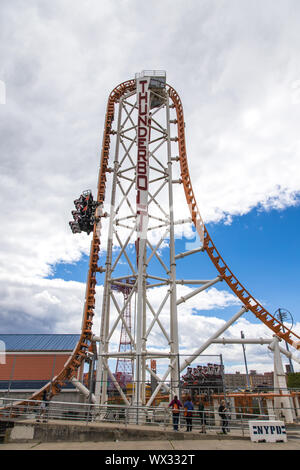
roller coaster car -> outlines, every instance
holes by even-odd
[[[206,366],[199,365],[196,367],[187,367],[186,374],[182,376],[182,379],[190,385],[201,385],[209,382],[213,383],[217,383],[218,381],[222,381],[222,377],[221,370],[222,370],[221,365],[208,363]]]
[[[74,200],[74,204],[77,210],[73,210],[72,213],[75,222],[70,222],[69,224],[73,233],[81,233],[81,230],[85,232],[89,235],[93,229],[93,226],[95,222],[95,213],[96,209],[99,204],[98,202],[93,200],[92,192],[88,190],[82,193],[79,198]]]

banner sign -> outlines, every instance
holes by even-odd
[[[137,156],[136,181],[137,197],[136,197],[139,238],[146,238],[145,232],[147,228],[148,211],[147,207],[148,203],[149,175],[149,151],[150,129],[149,121],[150,99],[150,88],[149,90],[150,77],[145,77],[137,79],[137,94],[138,112],[137,135]]]

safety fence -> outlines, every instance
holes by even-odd
[[[175,414],[168,405],[155,407],[112,405],[98,405],[91,403],[77,403],[53,401],[49,402],[28,400],[24,401],[2,398],[0,408],[0,419],[4,421],[14,419],[49,423],[58,420],[72,421],[88,424],[114,423],[125,427],[133,425],[156,426],[164,430],[186,431],[189,427],[190,431],[206,432],[239,431],[244,435],[249,433],[249,420],[269,420],[274,419],[275,415],[269,415],[250,413],[230,413],[220,416],[218,410],[206,409],[202,411],[194,410],[190,412],[190,416],[185,416],[186,411],[182,410]]]

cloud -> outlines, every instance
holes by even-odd
[[[75,333],[80,332],[84,295],[84,284],[72,281],[67,282],[60,279],[39,279],[35,277],[29,278],[23,278],[16,276],[5,276],[5,285],[1,275],[1,281],[0,288],[1,329],[2,333],[12,333],[16,332],[31,333],[58,333],[62,332],[69,333]]]

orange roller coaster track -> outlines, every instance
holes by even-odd
[[[251,312],[278,336],[297,349],[300,349],[300,337],[280,322],[259,303],[239,281],[229,268],[215,246],[202,220],[197,204],[191,181],[188,165],[186,150],[183,107],[179,95],[171,86],[166,85],[166,89],[176,111],[177,118],[178,144],[181,177],[187,202],[193,223],[199,235],[205,250],[221,277],[244,305],[247,310]],[[79,368],[87,357],[87,352],[92,342],[92,328],[95,304],[96,273],[104,270],[98,266],[100,247],[100,234],[95,223],[90,251],[90,257],[86,293],[83,316],[81,336],[72,354],[59,374],[41,389],[32,395],[31,400],[40,400],[45,389],[50,398],[59,393],[64,384],[75,376]],[[98,178],[98,191],[97,200],[99,204],[98,209],[98,217],[103,217],[103,205],[105,200],[106,184],[106,178],[109,171],[108,165],[109,161],[111,135],[116,132],[111,128],[114,118],[115,106],[124,95],[136,91],[136,80],[133,79],[122,83],[113,89],[109,97],[107,106],[102,147],[100,168]]]

